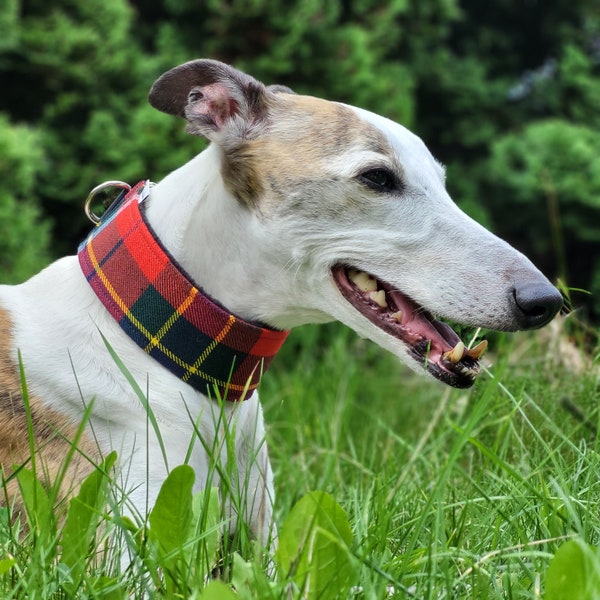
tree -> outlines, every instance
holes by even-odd
[[[531,123],[519,132],[505,135],[492,144],[485,194],[491,205],[496,207],[498,215],[510,215],[502,220],[502,230],[509,240],[517,237],[528,253],[539,257],[546,268],[556,265],[563,280],[572,282],[576,287],[587,287],[592,293],[592,307],[600,312],[600,287],[595,287],[600,281],[600,258],[594,250],[600,247],[600,139],[598,131],[584,125],[572,124],[564,120],[553,119]],[[525,230],[528,234],[525,240],[522,235]]]
[[[43,160],[35,175],[35,192],[44,214],[55,222],[53,247],[60,253],[73,250],[88,226],[80,208],[90,188],[106,179],[158,179],[202,148],[201,142],[183,134],[183,123],[150,109],[145,100],[150,85],[160,73],[181,62],[203,56],[224,60],[268,83],[284,83],[297,91],[358,105],[396,120],[416,131],[448,168],[448,187],[454,198],[468,211],[525,250],[554,277],[562,269],[550,242],[529,244],[529,227],[514,228],[511,199],[495,193],[512,180],[509,161],[500,150],[503,140],[512,147],[525,131],[527,143],[542,134],[533,126],[537,121],[579,125],[597,136],[600,125],[597,103],[600,96],[600,20],[597,15],[597,0],[554,0],[529,2],[525,11],[520,0],[496,0],[486,3],[475,0],[331,0],[205,0],[59,0],[49,3],[38,0],[8,0],[0,18],[0,112],[10,115],[9,125],[22,124],[36,131]],[[577,214],[585,203],[557,196],[560,217],[565,220],[565,261],[578,286],[589,288],[597,277],[596,268],[573,254],[580,241],[581,230],[569,224],[581,221]],[[518,205],[523,215],[540,218],[532,186],[530,195]],[[598,253],[597,241],[584,240],[590,254]],[[582,133],[583,129],[569,129],[570,144]],[[589,189],[589,180],[568,189]]]
[[[0,116],[0,277],[3,282],[17,282],[30,276],[46,264],[48,260],[49,222],[41,222],[39,209],[36,199],[36,176],[44,157],[39,142],[39,132],[23,126],[12,126],[5,117]]]

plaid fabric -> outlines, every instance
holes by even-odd
[[[139,346],[175,375],[202,393],[214,397],[217,389],[221,398],[233,401],[249,398],[258,385],[261,376],[283,343],[289,332],[268,329],[245,321],[229,313],[208,297],[186,276],[153,235],[140,210],[140,194],[146,182],[140,182],[125,197],[118,209],[110,209],[105,220],[91,232],[78,251],[80,265],[93,290],[122,328]]]

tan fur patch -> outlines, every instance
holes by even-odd
[[[352,149],[391,154],[390,145],[381,132],[359,118],[353,110],[343,105],[311,97],[288,94],[277,94],[269,107],[270,124],[264,134],[252,139],[246,140],[234,148],[225,151],[223,173],[224,179],[238,199],[250,206],[258,206],[267,188],[286,187],[286,183],[300,183],[308,177],[326,176],[324,166],[331,160]]]
[[[0,308],[0,473],[5,490],[0,490],[0,505],[7,503],[15,507],[14,515],[20,511],[21,503],[19,488],[15,475],[20,466],[32,469],[30,438],[28,434],[28,420],[18,368],[11,356],[13,345],[11,332],[12,326],[10,318],[6,312]],[[79,441],[78,446],[69,465],[65,468],[65,460],[72,447],[71,441],[75,438],[77,427],[67,417],[46,407],[38,398],[29,397],[31,426],[33,431],[35,453],[34,457],[37,476],[46,488],[53,485],[66,468],[58,493],[58,499],[64,499],[74,491],[77,484],[93,469],[93,464],[99,463],[99,453],[95,444],[84,435]]]

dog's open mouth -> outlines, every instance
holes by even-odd
[[[345,299],[380,329],[400,340],[407,346],[412,357],[431,373],[436,378],[453,387],[464,388],[472,386],[479,371],[479,359],[487,349],[487,341],[483,341],[473,348],[468,349],[450,326],[438,320],[424,308],[385,282],[378,280],[368,273],[348,267],[337,265],[332,270],[334,280]]]

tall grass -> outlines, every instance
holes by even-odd
[[[355,552],[362,564],[358,578],[365,598],[382,598],[392,587],[400,597],[433,598],[540,598],[546,568],[556,549],[567,539],[578,538],[596,546],[600,543],[600,465],[598,437],[600,384],[598,355],[593,369],[577,371],[576,348],[563,346],[564,357],[552,350],[558,342],[541,333],[494,337],[493,367],[481,376],[474,391],[450,390],[399,368],[395,359],[345,330],[334,327],[311,330],[312,343],[301,345],[286,357],[286,364],[262,386],[268,420],[271,424],[271,452],[276,468],[280,520],[299,497],[310,488],[328,491],[348,510],[355,534]],[[585,421],[565,409],[565,399],[582,411]],[[567,349],[575,355],[567,365]]]
[[[114,483],[108,490],[109,506],[92,506],[98,528],[90,538],[78,584],[61,556],[65,523],[53,520],[46,531],[30,528],[27,534],[3,512],[0,526],[0,595],[3,597],[229,597],[284,598],[288,595],[330,598],[544,598],[546,572],[558,549],[574,539],[590,556],[590,570],[600,570],[600,357],[586,366],[579,359],[576,349],[544,333],[495,336],[490,361],[494,364],[480,378],[473,391],[452,390],[406,370],[396,359],[338,325],[309,327],[293,332],[260,388],[276,480],[276,521],[302,520],[297,503],[310,491],[319,490],[332,499],[322,525],[327,533],[321,538],[347,554],[333,554],[344,574],[338,594],[332,585],[318,594],[281,568],[274,574],[272,556],[258,548],[244,529],[232,541],[226,535],[216,549],[215,533],[222,523],[211,490],[194,499],[186,491],[160,508],[183,505],[191,516],[167,552],[164,540],[152,538],[142,516],[137,524],[120,516],[126,499]],[[187,470],[175,473],[180,488],[185,489],[191,475]],[[291,526],[280,531],[288,545]],[[329,531],[324,523],[334,513]]]

